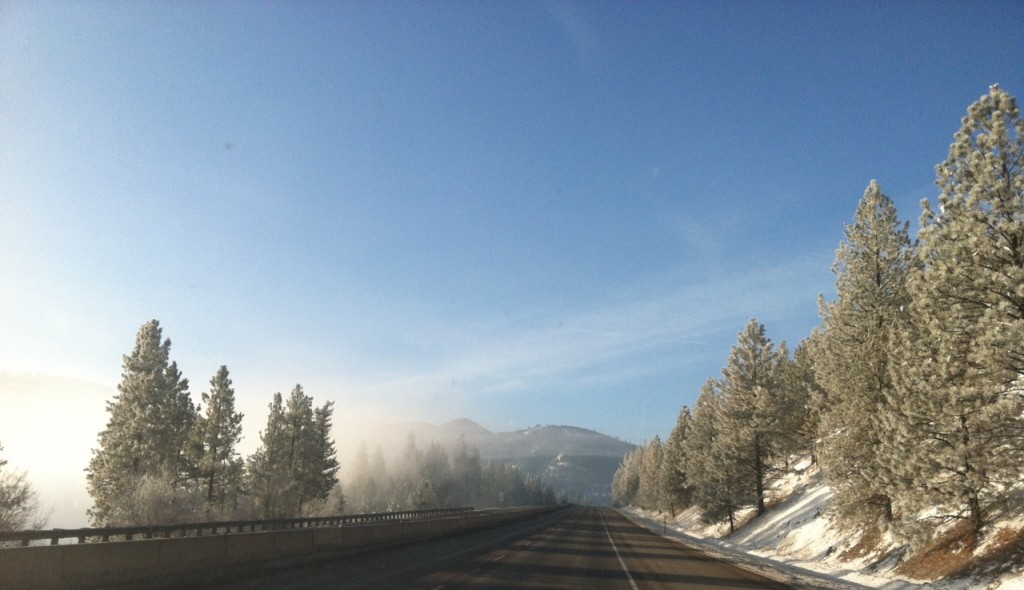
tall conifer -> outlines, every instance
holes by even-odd
[[[764,514],[767,485],[780,466],[776,462],[784,459],[788,450],[792,416],[781,378],[788,356],[784,343],[777,350],[766,335],[764,326],[755,320],[751,320],[739,337],[739,342],[733,348],[723,372],[718,425],[720,437],[729,451],[729,460],[747,488],[753,494],[758,515]]]
[[[1024,476],[1024,454],[1021,394],[1014,387],[1024,373],[1024,175],[1024,124],[1016,100],[996,85],[970,107],[945,161],[938,166],[939,210],[935,213],[925,201],[920,234],[920,268],[910,276],[911,318],[904,333],[903,362],[896,373],[901,394],[894,399],[908,423],[899,431],[901,444],[909,450],[904,496],[913,508],[938,508],[938,517],[968,519],[976,533],[989,521],[988,506]]]
[[[891,468],[900,450],[893,444],[891,429],[878,427],[884,419],[896,420],[893,406],[887,401],[893,390],[890,368],[893,346],[891,335],[909,301],[907,278],[913,264],[914,250],[908,234],[908,224],[899,220],[894,203],[881,190],[877,182],[872,180],[859,203],[853,225],[846,225],[845,238],[838,250],[833,268],[836,278],[836,301],[820,303],[823,327],[815,370],[816,377],[827,392],[829,406],[821,418],[821,443],[819,451],[822,467],[835,493],[835,504],[840,515],[855,522],[880,518],[888,522],[894,518],[893,501],[895,478]]]
[[[208,515],[227,516],[236,506],[236,500],[241,486],[242,462],[236,448],[241,436],[243,415],[235,410],[234,391],[227,367],[222,365],[210,381],[210,390],[202,394],[202,401],[206,408],[199,414],[195,428],[195,448],[200,487],[204,498]]]
[[[92,522],[98,526],[133,524],[139,520],[132,502],[138,487],[146,477],[159,478],[169,481],[172,486],[183,487],[195,475],[195,466],[191,463],[188,443],[196,418],[196,410],[189,396],[188,384],[174,362],[169,361],[170,339],[162,340],[162,332],[158,320],[152,320],[140,327],[132,353],[124,357],[122,379],[113,401],[107,403],[109,418],[106,428],[99,433],[98,444],[86,470],[88,490],[95,504],[89,512]]]
[[[721,402],[721,383],[711,378],[702,387],[694,411],[690,435],[684,444],[685,454],[685,469],[691,485],[695,502],[700,506],[709,521],[727,517],[730,524],[730,532],[735,530],[735,513],[743,505],[753,500],[752,494],[747,493],[743,475],[736,466],[720,424]]]

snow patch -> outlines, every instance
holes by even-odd
[[[771,485],[771,500],[778,502],[759,518],[753,518],[754,508],[747,508],[736,513],[738,521],[747,523],[730,536],[727,522],[705,523],[698,508],[690,508],[671,518],[664,513],[631,508],[622,511],[630,518],[654,531],[799,588],[844,589],[865,587],[886,590],[934,589],[939,590],[1024,590],[1024,564],[997,578],[976,576],[970,578],[929,582],[912,581],[899,576],[894,571],[901,561],[905,549],[888,534],[881,534],[876,551],[854,559],[847,552],[858,544],[862,535],[840,530],[825,510],[833,494],[817,467],[812,465],[809,457],[803,457],[792,464],[790,471]],[[1024,528],[1024,518],[1000,522],[992,530]],[[980,555],[990,548],[996,535],[991,534],[975,553]]]

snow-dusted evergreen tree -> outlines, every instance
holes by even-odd
[[[789,407],[787,397],[781,382],[781,373],[789,358],[784,344],[777,349],[766,335],[764,326],[755,320],[751,320],[739,337],[739,342],[733,348],[723,372],[721,383],[721,401],[718,414],[718,435],[728,452],[725,463],[735,469],[747,491],[753,494],[758,516],[766,512],[765,499],[767,485],[778,468],[776,461],[784,460],[792,430],[793,409]]]
[[[689,408],[684,406],[678,415],[677,422],[664,446],[664,454],[660,476],[660,484],[663,499],[672,516],[675,516],[677,510],[685,509],[692,504],[692,494],[685,468],[686,461],[685,444],[690,434],[692,416]]]
[[[784,389],[789,397],[789,403],[793,408],[793,426],[790,443],[792,452],[810,452],[812,463],[817,463],[817,445],[821,417],[826,406],[827,396],[818,379],[815,368],[815,351],[821,338],[821,332],[816,332],[800,343],[794,352],[792,361],[787,363],[782,376]]]
[[[633,505],[636,501],[640,486],[640,468],[643,458],[643,446],[625,454],[622,463],[613,476],[612,487],[613,502],[619,506],[626,506]]]
[[[684,443],[685,470],[689,479],[695,503],[701,507],[706,519],[713,521],[727,517],[730,524],[730,532],[735,531],[735,513],[742,505],[753,501],[753,495],[747,492],[743,474],[736,466],[732,452],[726,444],[726,438],[720,428],[721,384],[712,378],[703,385],[695,407],[689,436]]]
[[[122,379],[113,401],[107,403],[108,424],[98,437],[99,447],[95,449],[87,469],[87,487],[95,505],[88,513],[95,526],[110,526],[134,524],[139,521],[130,501],[136,495],[136,489],[148,477],[170,480],[175,487],[184,487],[196,474],[195,466],[190,462],[189,441],[196,418],[196,410],[189,396],[187,380],[182,377],[176,363],[169,361],[170,339],[163,340],[159,321],[152,320],[140,327],[132,353],[124,357]]]
[[[314,409],[313,431],[315,450],[312,463],[312,469],[316,472],[317,485],[311,487],[315,498],[326,499],[332,492],[340,494],[340,490],[335,492],[335,488],[339,483],[337,475],[340,469],[336,448],[332,433],[334,402],[329,400],[321,406]]]
[[[987,508],[1005,493],[1006,486],[1021,482],[1024,454],[1021,394],[1012,387],[1024,373],[1024,176],[1024,124],[1016,100],[996,85],[970,107],[945,161],[938,166],[939,211],[934,213],[925,201],[919,238],[920,269],[910,275],[911,321],[904,336],[903,361],[895,374],[901,395],[894,399],[908,422],[899,432],[899,444],[908,449],[905,497],[911,508],[938,507],[940,517],[968,519],[977,533],[988,521]]]
[[[283,396],[279,393],[275,393],[268,407],[267,426],[260,433],[261,446],[248,458],[246,473],[250,497],[257,515],[262,518],[275,518],[291,516],[293,506],[286,499],[291,485],[289,464],[287,457],[289,443],[286,428]]]
[[[304,514],[310,502],[326,500],[337,483],[338,466],[330,431],[333,403],[329,402],[314,410],[312,398],[306,395],[300,385],[296,385],[285,402],[280,393],[275,393],[272,401],[266,429],[261,433],[261,445],[249,460],[249,484],[258,512],[266,517],[298,516]]]
[[[241,438],[243,415],[235,411],[235,397],[227,366],[221,366],[210,382],[210,391],[202,393],[202,402],[205,406],[205,411],[201,410],[196,422],[194,431],[196,459],[200,488],[204,498],[207,517],[227,517],[237,509],[237,498],[242,486],[243,462],[236,448]]]
[[[819,458],[826,477],[835,494],[834,504],[839,515],[854,524],[880,519],[890,523],[894,518],[893,497],[896,483],[893,468],[901,449],[895,446],[891,430],[879,425],[898,418],[888,400],[894,390],[890,370],[893,348],[891,334],[909,302],[907,280],[915,255],[906,222],[901,222],[891,199],[872,180],[858,205],[853,225],[846,225],[844,241],[839,246],[833,268],[836,279],[837,299],[831,302],[820,301],[823,326],[815,369],[816,377],[827,392],[829,407],[821,417]]]
[[[660,476],[663,457],[663,445],[660,436],[656,435],[653,439],[643,446],[643,454],[640,466],[639,481],[639,489],[635,503],[644,508],[657,511],[662,505],[661,480]]]

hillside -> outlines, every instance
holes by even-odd
[[[613,438],[594,431],[570,426],[541,426],[514,432],[498,434],[480,445],[481,457],[489,460],[513,463],[524,472],[541,477],[559,492],[565,494],[571,501],[600,505],[611,504],[611,480],[624,455],[634,449],[634,445]]]
[[[769,511],[758,519],[750,507],[738,515],[742,526],[730,536],[727,523],[703,523],[696,508],[681,512],[673,521],[662,514],[630,509],[631,513],[648,519],[647,524],[662,532],[666,522],[668,535],[709,545],[712,552],[731,554],[759,569],[757,557],[766,558],[782,569],[802,568],[865,586],[890,590],[907,590],[930,588],[949,590],[985,589],[990,590],[1024,590],[1024,523],[1018,520],[995,523],[977,546],[965,542],[955,527],[950,528],[932,545],[917,554],[911,554],[908,546],[893,539],[892,535],[875,530],[845,531],[837,527],[828,514],[827,505],[833,494],[817,467],[805,460],[796,464],[788,474],[773,484]]]
[[[537,426],[512,432],[494,433],[469,419],[461,418],[439,425],[422,422],[412,422],[378,425],[374,439],[365,441],[370,447],[379,445],[386,449],[399,449],[411,433],[420,449],[434,442],[450,448],[461,435],[467,444],[479,450],[482,461],[508,462],[519,467],[524,473],[539,477],[550,484],[559,493],[576,502],[604,505],[611,502],[610,487],[612,476],[626,453],[634,449],[634,445],[594,431],[572,426]]]

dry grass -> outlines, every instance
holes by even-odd
[[[969,521],[965,520],[958,523],[924,549],[916,552],[894,570],[898,574],[921,580],[932,580],[963,575],[967,573],[971,568],[978,541]]]
[[[843,561],[849,561],[870,556],[880,551],[883,538],[883,532],[881,527],[876,524],[864,531],[855,545],[841,554],[838,558]]]
[[[977,555],[973,554],[979,542],[973,534],[969,522],[965,521],[957,525],[927,548],[914,554],[896,569],[897,573],[916,579],[931,580],[943,578],[959,578],[975,575],[993,576],[1009,571],[1017,564],[1024,563],[1024,528],[1000,528],[983,554]]]
[[[1002,528],[996,534],[991,544],[984,553],[976,558],[968,571],[958,575],[966,575],[979,573],[996,574],[1010,571],[1014,565],[1024,563],[1024,528]]]

